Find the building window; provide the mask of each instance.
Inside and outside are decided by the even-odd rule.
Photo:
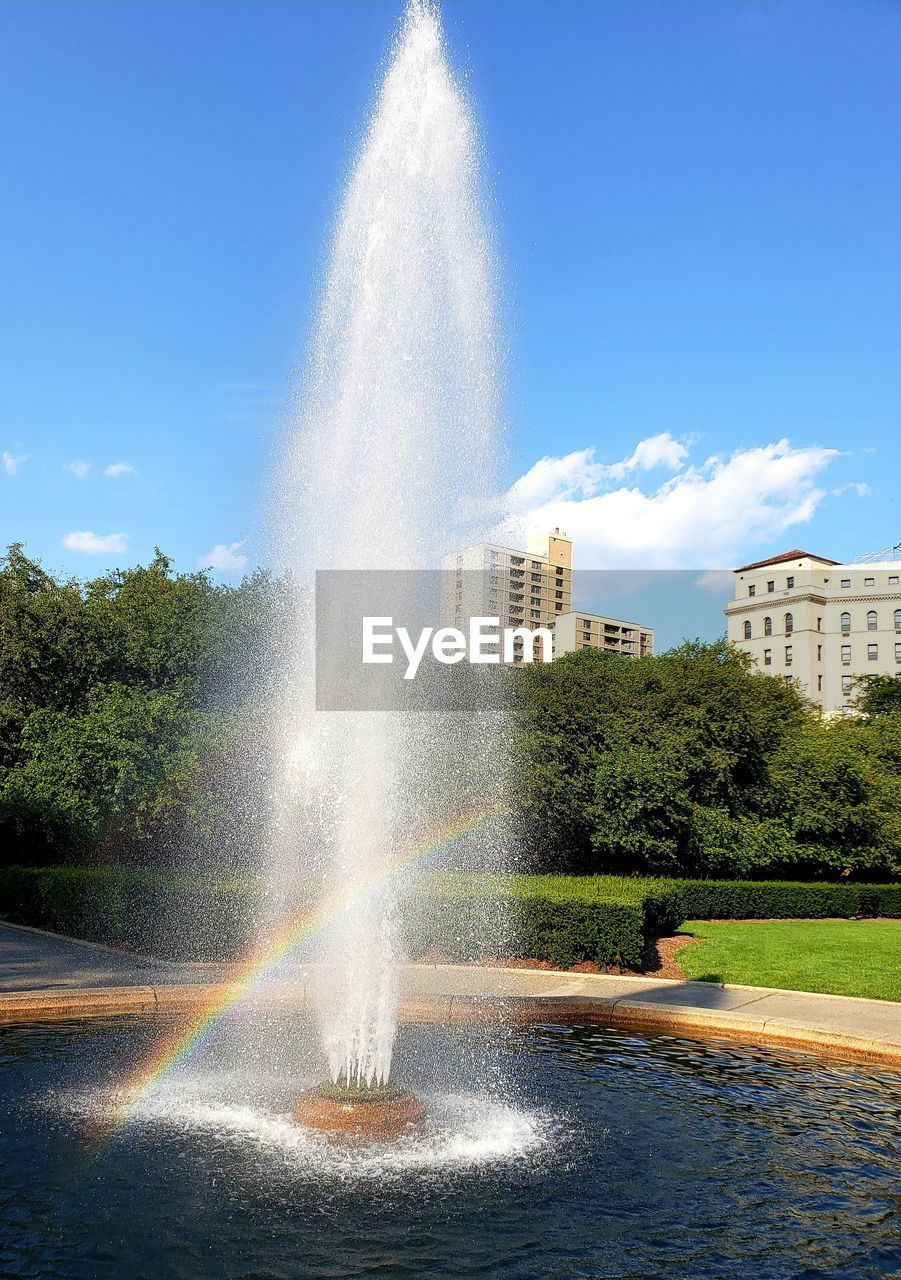
[[[899,585],[899,575],[890,575],[888,579],[888,584],[891,586],[895,586]]]
[[[769,617],[764,617],[764,636],[772,636],[772,619]]]
[[[748,588],[748,593],[749,597],[754,597],[756,594],[756,586],[751,584]]]
[[[563,605],[560,601],[555,604],[555,610],[559,612],[563,611]]]
[[[770,593],[774,592],[775,588],[775,581],[770,579],[767,583],[767,592]]]
[[[795,581],[794,576],[788,576],[786,579],[786,589],[793,589]]]
[[[894,615],[894,625],[896,631],[901,631],[901,609],[896,609]]]
[[[876,611],[869,611],[867,614],[867,630],[874,631],[878,629],[877,616]]]
[[[817,660],[822,662],[822,653],[823,647],[820,643],[817,647]]]
[[[864,585],[872,587],[875,581],[873,577],[866,577],[864,580]]]
[[[536,609],[533,609],[529,611],[532,618],[540,618],[540,610]]]
[[[823,678],[821,673],[817,678],[817,691],[822,693],[822,684]]]
[[[752,630],[750,621],[745,621],[743,625],[743,638],[747,640],[751,639]]]
[[[536,561],[532,560],[531,565],[532,569],[541,569],[542,566],[540,561]]]
[[[822,617],[817,617],[817,631],[822,631]]]
[[[849,612],[843,612],[841,615],[841,630],[844,635],[850,633],[851,627],[851,616]]]
[[[768,666],[772,665],[772,649],[765,649],[763,657],[764,657],[764,665]]]
[[[793,617],[792,613],[786,613],[784,627],[786,636],[793,633]]]
[[[897,642],[895,644],[895,658],[896,662],[901,662],[901,643]]]
[[[850,589],[851,583],[850,578],[841,579],[840,585],[842,589]]]
[[[851,644],[841,645],[841,660],[843,664],[850,664],[851,660]]]
[[[878,644],[870,643],[867,647],[867,656],[869,661],[878,661]]]
[[[852,690],[853,680],[851,675],[843,675],[841,678],[841,685],[843,694],[850,694]]]
[[[788,645],[785,648],[785,666],[792,665],[792,646]]]

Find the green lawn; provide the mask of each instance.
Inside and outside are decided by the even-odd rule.
[[[738,921],[687,921],[680,932],[699,940],[680,949],[676,957],[690,979],[763,986],[901,1001],[901,920],[880,920]]]

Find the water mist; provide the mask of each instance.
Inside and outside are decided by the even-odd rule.
[[[319,309],[280,487],[278,556],[305,585],[314,569],[395,570],[438,569],[442,554],[483,537],[497,478],[498,404],[493,264],[485,222],[478,139],[469,103],[448,63],[438,10],[422,0],[413,0],[407,9],[337,215]],[[379,1085],[389,1079],[404,942],[397,907],[405,877],[390,871],[409,842],[462,796],[497,787],[496,771],[469,714],[444,717],[381,710],[315,711],[311,599],[305,594],[297,608],[275,742],[279,766],[269,878],[275,913],[284,917],[295,901],[315,890],[343,903],[318,941],[319,1026],[332,1080],[354,1084]]]

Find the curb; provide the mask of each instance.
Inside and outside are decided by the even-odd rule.
[[[601,995],[497,996],[493,995],[411,995],[400,1001],[399,1018],[403,1023],[430,1022],[441,1025],[522,1026],[549,1024],[580,1024],[701,1039],[717,1039],[797,1050],[819,1056],[901,1069],[901,1043],[827,1030],[811,1025],[787,1025],[779,1020],[720,1011]],[[227,983],[219,984],[42,990],[0,993],[0,1025],[131,1016],[196,1016],[209,1006],[239,994],[240,988]],[[258,1006],[303,1008],[308,1002],[305,985],[280,985],[257,999]]]

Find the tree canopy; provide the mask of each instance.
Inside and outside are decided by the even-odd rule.
[[[258,863],[266,832],[270,757],[267,741],[293,590],[291,581],[259,570],[234,586],[217,585],[204,573],[179,574],[160,551],[148,566],[116,571],[86,582],[55,578],[14,544],[0,563],[0,848],[7,863],[76,862],[253,869]],[[520,862],[528,870],[766,877],[893,878],[901,869],[901,680],[882,676],[866,683],[857,717],[826,721],[794,688],[752,668],[745,655],[723,642],[692,643],[640,661],[587,650],[511,672],[515,723],[511,784]]]
[[[587,649],[517,673],[521,762],[517,791],[525,859],[544,869],[704,875],[896,875],[901,868],[899,764],[901,713],[887,696],[869,697],[859,717],[827,721],[793,686],[753,669],[746,655],[723,641],[712,644],[691,643],[640,661]]]
[[[85,583],[53,578],[16,543],[0,563],[0,833],[8,861],[125,860],[167,863],[192,860],[216,842],[228,861],[248,856],[259,820],[260,786],[251,784],[260,767],[258,724],[276,659],[277,619],[287,608],[290,584],[260,570],[235,587],[215,585],[205,573],[176,574],[170,559],[158,551],[149,566],[113,572]]]

